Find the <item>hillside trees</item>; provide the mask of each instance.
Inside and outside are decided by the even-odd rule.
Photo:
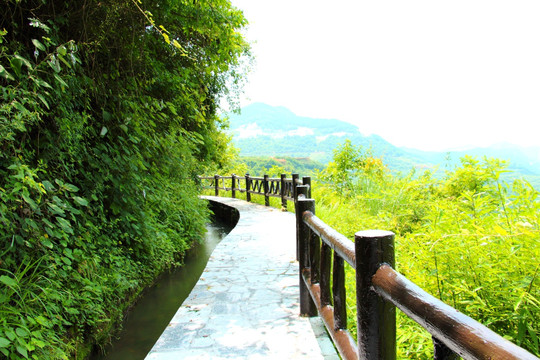
[[[183,253],[204,229],[206,209],[196,196],[195,175],[209,164],[219,161],[228,141],[217,113],[220,99],[227,96],[234,103],[235,90],[240,86],[245,58],[249,58],[248,47],[238,31],[247,23],[241,12],[233,8],[227,0],[214,0],[142,2],[135,0],[118,0],[77,2],[53,0],[0,0],[0,255],[0,309],[4,315],[0,319],[0,351],[6,358],[65,358],[77,352],[77,343],[104,340],[124,298],[135,295],[162,270],[180,261]]]

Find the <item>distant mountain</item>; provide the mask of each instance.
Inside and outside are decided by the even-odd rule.
[[[401,148],[393,145],[378,135],[364,136],[357,126],[335,119],[318,119],[298,116],[286,108],[282,107],[276,107],[261,103],[255,103],[243,108],[240,114],[229,114],[230,131],[233,135],[233,142],[240,150],[240,154],[246,156],[278,156],[307,157],[320,162],[325,163],[331,160],[334,149],[348,138],[354,144],[371,150],[375,156],[382,157],[384,161],[391,169],[406,172],[413,167],[427,168],[458,163],[460,158],[467,154],[479,158],[484,156],[498,158],[510,161],[510,169],[525,175],[540,176],[540,147],[530,148],[521,147],[508,144],[501,144],[486,148],[477,148],[464,151],[438,152],[429,152],[406,148]]]

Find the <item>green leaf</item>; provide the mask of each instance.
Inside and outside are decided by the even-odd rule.
[[[75,202],[82,206],[88,206],[88,201],[85,199],[81,197],[75,196],[74,195],[73,199]]]
[[[65,211],[57,205],[53,203],[47,203],[48,207],[52,210],[55,215],[64,215],[65,213]]]
[[[30,77],[38,87],[42,87],[50,89],[52,89],[52,87],[50,84],[43,80],[32,76]]]
[[[106,135],[108,131],[108,129],[104,126],[103,126],[100,133],[100,137],[101,135],[102,137]]]
[[[19,353],[25,358],[29,358],[28,357],[27,349],[26,348],[19,345],[17,345],[16,348]]]
[[[45,327],[49,328],[51,327],[51,323],[44,317],[40,315],[36,317],[36,321],[41,325],[45,326]]]
[[[14,57],[10,59],[10,65],[12,69],[15,73],[18,78],[21,75],[22,63],[20,60]]]
[[[53,247],[53,245],[51,241],[47,238],[42,238],[41,240],[41,244],[46,247],[50,249],[54,248]]]
[[[61,62],[65,64],[68,68],[71,68],[72,64],[71,64],[67,61],[66,61],[64,57],[59,55],[58,58]]]
[[[38,347],[40,348],[44,348],[46,345],[47,344],[43,341],[38,339],[33,339],[33,343]]]
[[[0,337],[0,348],[6,347],[10,345],[12,343],[9,340],[3,337]]]
[[[71,234],[73,234],[74,233],[72,228],[70,222],[65,219],[60,217],[56,217],[56,219],[58,223],[64,232]]]
[[[1,77],[7,80],[13,80],[15,79],[1,64],[0,67],[0,77]]]
[[[43,218],[42,221],[45,224],[49,227],[52,228],[54,228],[54,225],[47,219]]]
[[[60,85],[64,88],[67,88],[68,86],[68,85],[58,74],[54,74],[55,79],[57,80]]]
[[[27,224],[35,230],[38,230],[39,229],[38,226],[34,220],[29,218],[26,218],[25,220],[26,224]]]
[[[29,335],[28,331],[25,330],[25,329],[18,327],[15,332],[16,332],[16,334],[20,337],[24,338],[28,336]]]
[[[46,51],[46,47],[38,40],[36,39],[32,39],[32,42],[36,48],[37,49],[42,51]]]
[[[7,330],[6,329],[5,334],[11,341],[14,341],[16,338],[16,333],[11,330]]]
[[[72,192],[76,192],[79,191],[79,188],[76,186],[75,185],[66,183],[65,185],[64,183],[64,188],[68,191]]]
[[[36,210],[38,207],[36,203],[26,194],[23,193],[22,196],[23,200],[29,205],[32,210]]]
[[[44,186],[45,190],[49,191],[53,191],[54,190],[54,186],[48,181],[46,180],[42,182],[43,186]]]
[[[21,65],[25,65],[28,69],[32,69],[33,67],[30,61],[23,57],[19,55],[14,55],[14,58],[20,61],[21,63]]]
[[[17,287],[17,281],[14,279],[5,275],[1,275],[3,276],[0,276],[0,282],[1,282],[11,288]]]
[[[45,99],[41,94],[37,94],[37,95],[41,102],[45,105],[48,110],[50,110],[50,107],[48,103]]]
[[[59,55],[64,56],[67,54],[67,50],[65,46],[64,45],[60,45],[62,46],[59,46],[57,50]]]

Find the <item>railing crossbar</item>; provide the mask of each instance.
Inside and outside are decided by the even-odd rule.
[[[295,185],[310,185],[311,181],[309,177],[305,177],[300,180],[297,174],[292,174],[292,178],[286,178],[286,174],[281,174],[281,178],[270,178],[267,174],[263,177],[254,177],[247,174],[244,177],[233,174],[230,176],[221,176],[217,175],[211,176],[197,176],[201,180],[210,180],[210,184],[201,186],[205,189],[214,189],[215,195],[218,196],[220,190],[232,192],[232,197],[236,198],[236,192],[246,194],[246,200],[250,203],[252,194],[265,196],[265,205],[269,207],[269,197],[281,198],[281,206],[283,210],[287,210],[287,201],[295,201]],[[230,187],[226,185],[226,180],[232,182]]]
[[[354,243],[346,237],[335,230],[326,224],[311,212],[305,212],[303,215],[303,219],[312,231],[313,231],[329,246],[335,251],[350,265],[354,268],[356,267],[356,263]]]

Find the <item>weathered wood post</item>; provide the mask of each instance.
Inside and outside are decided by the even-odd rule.
[[[297,182],[299,178],[299,175],[297,174],[292,174],[292,193],[295,204],[296,204],[297,200]]]
[[[346,297],[345,286],[345,280],[344,261],[334,250],[333,263],[333,273],[332,290],[334,306],[334,330],[338,330],[347,329]]]
[[[306,284],[303,278],[303,270],[309,267],[309,258],[310,254],[309,245],[311,231],[302,219],[304,211],[309,211],[315,214],[315,201],[312,199],[307,199],[308,186],[298,186],[298,200],[296,203],[296,214],[297,240],[297,254],[299,257],[299,277],[300,299],[300,315],[307,316],[317,316],[317,309],[310,294]]]
[[[307,197],[310,198],[312,198],[311,189],[311,177],[303,177],[302,180],[303,185],[308,185],[308,193]]]
[[[396,360],[396,328],[395,309],[394,305],[386,301],[371,289],[372,285],[372,277],[383,262],[394,268],[394,233],[388,231],[374,230],[356,232],[355,237],[357,311],[358,350],[360,359]]]
[[[280,187],[281,203],[282,209],[284,212],[287,208],[286,191],[286,174],[281,174],[280,183]]]
[[[321,302],[321,307],[331,305],[331,292],[330,288],[331,282],[331,270],[332,254],[332,250],[330,246],[323,241],[321,242],[320,259],[320,280]]]
[[[219,196],[219,175],[215,174],[214,177],[215,194],[215,196]]]
[[[248,172],[245,176],[246,190],[246,198],[247,202],[251,202],[251,196],[250,192],[251,182],[249,173]]]
[[[237,176],[233,173],[231,177],[231,182],[232,194],[232,198],[235,198],[236,192],[235,194],[236,188],[235,190],[236,186],[236,177],[234,176]]]
[[[263,178],[263,185],[265,201],[265,206],[269,206],[270,205],[269,200],[269,175],[267,175],[265,174]]]

